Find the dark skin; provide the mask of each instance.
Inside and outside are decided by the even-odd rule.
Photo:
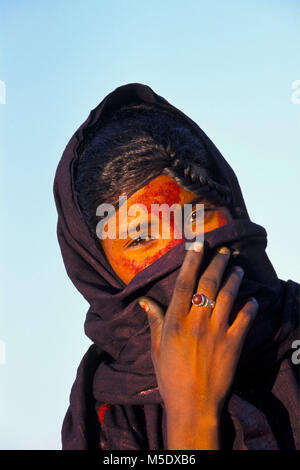
[[[220,227],[228,222],[232,217],[227,207],[217,207],[205,200],[199,198],[196,194],[181,187],[168,175],[160,175],[138,190],[127,199],[127,209],[128,215],[124,217],[119,209],[109,220],[116,225],[116,238],[105,238],[101,242],[107,258],[113,269],[124,283],[128,284],[136,274],[147,267],[177,244],[182,242],[182,237],[177,238],[179,230],[174,220],[169,221],[160,214],[151,211],[151,204],[177,204],[181,206],[189,204],[197,197],[198,203],[203,203],[205,208],[204,229],[205,233]],[[138,219],[142,227],[146,223],[153,222],[157,227],[160,223],[159,237],[155,239],[150,237],[151,234],[147,226],[142,229],[140,234],[147,234],[147,238],[142,239],[137,234],[134,239],[130,236],[121,238],[126,226]],[[147,214],[144,210],[137,214],[131,213],[130,210],[134,208],[134,204],[143,204],[147,210]],[[170,229],[170,236],[166,238],[162,237],[163,231],[168,225]],[[191,220],[190,229],[196,229],[195,225]],[[107,232],[108,223],[104,228]]]
[[[167,435],[168,449],[220,449],[220,416],[234,377],[237,365],[247,333],[257,313],[258,305],[255,299],[250,299],[239,312],[229,327],[228,320],[243,278],[243,269],[237,266],[224,278],[224,274],[231,255],[228,248],[222,247],[215,255],[197,283],[197,275],[203,259],[203,246],[196,243],[194,249],[187,251],[176,281],[170,305],[165,313],[152,299],[144,297],[139,299],[140,306],[147,312],[151,333],[151,353],[160,394],[164,402],[167,415]],[[133,243],[134,248],[129,248],[128,241],[123,239],[106,239],[102,241],[106,255],[114,270],[127,285],[137,273],[170,249],[183,239],[175,239],[176,226],[172,225],[170,240],[159,239],[145,243]],[[169,200],[171,194],[175,202],[182,205],[194,199],[195,194],[181,189],[169,176],[161,175],[128,198],[128,205],[139,202],[146,203],[164,202]],[[204,233],[226,224],[232,218],[226,207],[215,207],[203,199],[204,206],[209,209],[204,228]],[[190,303],[195,292],[200,292],[217,301],[214,308],[204,307],[199,308]],[[161,183],[169,183],[173,193],[167,194],[160,190]]]
[[[167,415],[168,449],[189,449],[216,450],[220,449],[220,418],[225,399],[232,383],[237,365],[246,335],[257,312],[258,304],[250,299],[240,311],[232,324],[228,327],[228,319],[243,277],[243,271],[238,266],[230,273],[221,290],[220,286],[231,252],[224,247],[215,256],[196,284],[196,275],[203,258],[203,249],[199,252],[188,250],[177,278],[172,298],[169,306],[164,316],[159,306],[150,298],[143,298],[147,306],[149,323],[151,328],[152,356],[160,393],[164,401]],[[216,299],[215,309],[191,306],[191,298],[195,291],[203,293],[209,298]]]

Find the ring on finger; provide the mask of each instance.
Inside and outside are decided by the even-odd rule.
[[[197,293],[193,295],[192,300],[192,304],[198,307],[205,307],[214,308],[216,303],[214,300],[210,299],[203,294],[199,293]]]

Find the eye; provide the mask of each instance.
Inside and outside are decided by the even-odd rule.
[[[203,220],[203,218],[207,218],[207,216],[211,214],[216,209],[213,207],[204,207],[204,209],[197,209],[199,210],[194,209],[188,217],[187,220],[188,223],[191,223],[195,221],[197,217],[199,221]]]
[[[199,211],[193,211],[190,218],[193,220],[196,220],[197,212],[201,212]]]
[[[145,238],[143,238],[140,236],[139,236],[131,242],[128,246],[129,247],[134,247],[143,245],[147,244],[152,240],[156,240],[157,238],[149,236]]]
[[[188,217],[188,223],[190,223],[196,220],[196,218],[199,218],[200,221],[201,219],[202,221],[205,210],[204,208],[204,212],[202,209],[196,210],[194,209]]]

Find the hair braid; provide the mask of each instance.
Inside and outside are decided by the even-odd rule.
[[[182,157],[170,154],[172,161],[172,165],[169,167],[164,169],[164,173],[170,176],[185,189],[208,198],[217,205],[228,205],[231,200],[231,192],[229,187],[216,182],[206,174],[204,169],[192,163],[186,163]]]
[[[77,151],[79,157],[75,165],[75,188],[79,205],[88,226],[94,235],[99,218],[96,214],[96,209],[101,203],[108,202],[117,208],[120,193],[130,194],[146,184],[152,179],[164,173],[170,176],[182,187],[201,196],[216,205],[229,206],[231,196],[229,187],[215,181],[211,176],[218,179],[219,173],[209,152],[197,134],[187,124],[181,117],[161,106],[147,105],[135,105],[122,107],[112,115],[108,116],[102,121],[98,122],[85,132],[84,137]]]

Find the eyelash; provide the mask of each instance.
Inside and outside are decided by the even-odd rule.
[[[205,208],[204,209],[205,214],[207,212],[213,211],[216,209],[209,207]],[[192,217],[197,214],[197,212],[199,211],[195,210],[191,213],[190,218],[190,219],[193,218],[192,220],[194,221],[195,219]],[[201,209],[200,210],[201,212]]]
[[[135,239],[134,239],[132,243],[127,246],[130,247],[134,247],[140,245],[146,244],[150,242],[151,240],[155,240],[157,239],[153,237],[141,238],[141,236],[140,236]]]
[[[141,238],[141,236],[140,236],[133,240],[133,242],[128,245],[129,248],[150,243],[151,240],[157,240],[157,238],[153,237]],[[215,210],[213,209],[215,208],[207,207],[209,208],[204,208],[204,212],[207,212]],[[190,218],[191,217],[197,213],[197,212],[195,209],[191,214]]]

